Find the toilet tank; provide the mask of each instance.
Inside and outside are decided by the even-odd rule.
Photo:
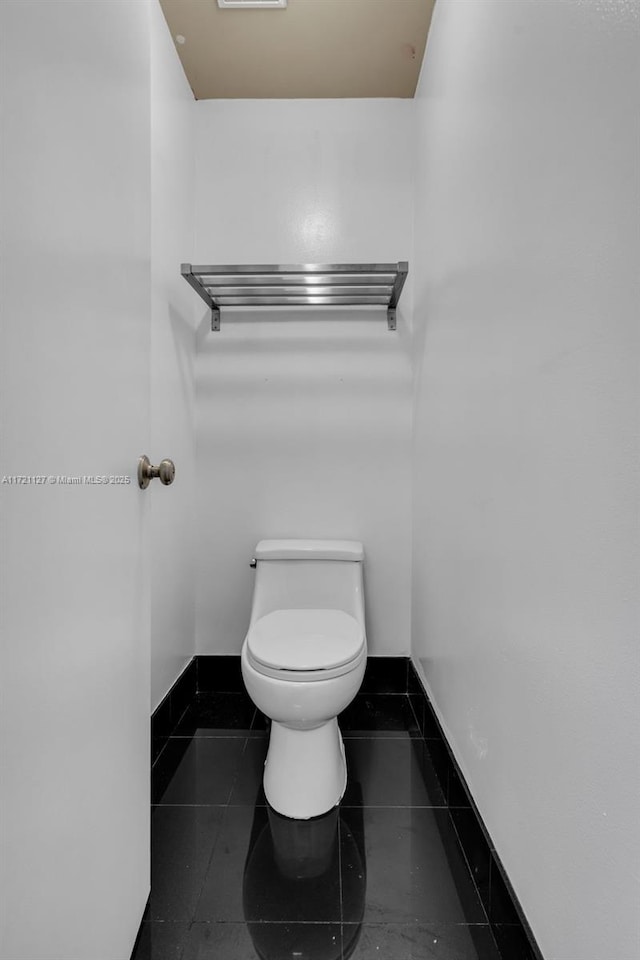
[[[361,543],[356,541],[313,540],[262,540],[255,548],[256,570],[251,619],[251,623],[270,612],[280,609],[335,609],[342,610],[357,619],[364,629],[363,566],[364,551]]]

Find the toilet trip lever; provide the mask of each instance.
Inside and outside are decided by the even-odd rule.
[[[175,477],[175,464],[169,459],[163,459],[158,466],[153,466],[146,455],[139,457],[138,466],[138,482],[141,489],[146,489],[153,478],[158,478],[163,485],[170,485],[173,481]]]

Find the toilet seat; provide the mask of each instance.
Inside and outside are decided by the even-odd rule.
[[[249,661],[255,670],[267,676],[297,681],[329,679],[347,673],[355,667],[366,653],[364,633],[355,618],[341,610],[325,609],[289,609],[272,611],[254,622],[247,636],[247,653]]]

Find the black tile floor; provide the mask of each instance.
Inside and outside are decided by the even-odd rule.
[[[267,723],[243,693],[198,693],[154,763],[152,781],[152,892],[133,960],[414,960],[500,960],[478,889],[457,841],[467,810],[455,807],[456,793],[451,790],[449,805],[436,777],[439,743],[422,736],[407,694],[361,694],[340,718],[349,769],[349,785],[340,808],[312,821],[289,821],[266,806],[261,776],[268,743]]]

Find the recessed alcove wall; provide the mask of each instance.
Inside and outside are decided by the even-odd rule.
[[[373,655],[407,655],[410,649],[411,274],[400,301],[397,332],[389,332],[383,307],[356,312],[276,310],[251,316],[222,310],[221,333],[210,333],[208,310],[201,309],[196,361],[197,527],[196,653],[238,654],[247,629],[254,575],[248,566],[256,541],[264,537],[328,537],[360,539],[365,543],[368,635]],[[413,148],[411,100],[335,101],[204,101],[196,103],[196,217],[194,263],[388,262],[408,258],[412,240]]]

